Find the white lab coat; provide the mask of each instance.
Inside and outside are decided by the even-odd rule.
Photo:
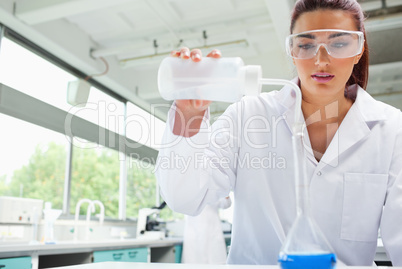
[[[174,105],[170,111],[163,142],[166,147],[160,149],[157,164],[157,176],[163,198],[173,210],[187,214],[198,214],[206,204],[211,204],[228,195],[229,191],[233,189],[235,202],[231,246],[227,263],[234,264],[277,264],[277,257],[283,241],[296,216],[291,135],[291,127],[294,120],[295,99],[289,86],[279,91],[264,93],[257,97],[246,97],[229,107],[221,117],[210,127],[207,114],[198,134],[190,138],[185,138],[172,134],[174,119]],[[360,87],[353,85],[348,90],[357,92],[356,100],[345,117],[320,162],[315,159],[306,130],[304,140],[307,163],[307,173],[310,180],[310,196],[313,216],[333,248],[338,258],[346,264],[365,266],[372,265],[377,245],[377,234],[380,226],[384,245],[394,265],[402,266],[402,112],[374,99]]]
[[[219,215],[219,208],[225,209],[229,207],[231,203],[230,198],[221,198],[218,202],[212,205],[210,204],[206,205],[199,215],[195,216],[185,216],[185,226],[183,240],[183,246],[182,263],[203,264],[226,264],[227,254],[225,241],[223,233],[221,221]]]

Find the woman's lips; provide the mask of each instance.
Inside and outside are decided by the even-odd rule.
[[[312,79],[313,79],[318,82],[321,83],[326,83],[333,79],[335,76],[331,74],[327,73],[316,73],[312,75],[311,74]]]

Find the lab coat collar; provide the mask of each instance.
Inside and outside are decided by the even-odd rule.
[[[293,133],[293,124],[295,121],[294,116],[294,112],[296,100],[296,95],[293,89],[289,86],[284,86],[275,96],[275,97],[280,105],[278,108],[280,113],[283,117],[288,127],[290,132]],[[303,142],[306,146],[305,148],[307,151],[307,155],[311,161],[317,163],[316,159],[315,159],[309,138],[307,131],[307,128],[303,128]],[[295,78],[290,80],[300,87],[300,82],[298,77]],[[300,113],[300,121],[302,122],[306,121],[304,119],[303,113]]]
[[[386,115],[382,105],[381,106],[379,101],[376,100],[362,88],[356,84],[351,86],[348,88],[357,91],[357,96],[354,105],[358,107],[357,108],[359,111],[361,115],[363,120],[368,123],[369,122],[373,122],[386,120]]]
[[[369,134],[375,123],[385,120],[386,118],[385,112],[379,102],[372,97],[363,89],[357,85],[351,85],[348,89],[356,92],[356,99],[354,103],[343,120],[325,153],[322,158],[317,168],[320,169],[326,165],[331,165],[332,167],[336,167],[340,161],[339,157],[345,152]]]
[[[295,104],[296,99],[296,95],[292,88],[290,86],[286,85],[275,95],[275,97],[281,106],[279,109],[281,114],[288,114],[288,111],[293,113],[293,108]],[[297,77],[291,80],[291,81],[298,85],[300,88],[299,78]],[[291,118],[292,120],[291,124],[293,122],[294,115],[293,114]]]
[[[295,103],[296,99],[296,95],[294,91],[290,86],[286,85],[275,95],[277,102],[281,105],[277,108],[279,109],[279,113],[284,117],[285,121],[287,124],[290,131],[292,132],[293,128],[292,128],[294,121],[295,123],[294,115]],[[298,85],[300,88],[299,78],[297,77],[291,80],[291,81]],[[302,113],[300,113],[300,120],[304,122],[304,118]]]
[[[375,123],[386,119],[385,113],[379,102],[372,97],[363,89],[357,85],[352,85],[347,89],[351,92],[356,94],[356,98],[354,103],[348,112],[338,129],[330,144],[317,167],[319,169],[328,164],[334,167],[338,165],[338,157],[343,153],[369,134]],[[281,106],[278,111],[284,116],[284,118],[291,132],[294,121],[295,97],[293,90],[289,86],[285,86],[275,96]],[[316,163],[307,131],[307,128],[304,128],[304,142],[306,146],[307,156],[310,160]],[[296,76],[292,81],[300,86],[299,80]],[[303,114],[301,112],[300,120],[304,120]]]
[[[366,122],[372,122],[385,120],[386,116],[378,101],[376,100],[363,89],[356,84],[349,86],[348,90],[356,93],[356,98],[354,106],[357,106],[357,112],[361,114],[362,120]],[[294,116],[295,94],[290,86],[284,86],[275,96],[281,106],[279,109],[282,115],[287,115],[287,119],[290,129],[294,121]],[[298,77],[292,79],[292,83],[293,82],[300,86],[300,81]],[[301,119],[304,119],[303,115],[301,113]]]

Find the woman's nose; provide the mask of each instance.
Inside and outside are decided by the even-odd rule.
[[[318,49],[318,50],[315,56],[316,60],[316,65],[328,65],[330,63],[330,59],[329,54],[326,47],[323,45],[321,45]]]

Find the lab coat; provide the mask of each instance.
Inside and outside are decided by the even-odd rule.
[[[263,94],[255,97],[245,97],[239,102],[231,105],[211,127],[208,122],[209,113],[206,114],[199,133],[189,138],[173,135],[172,130],[174,119],[174,104],[169,114],[167,124],[157,162],[157,177],[163,198],[173,210],[187,214],[198,214],[206,204],[211,204],[226,196],[233,190],[235,202],[231,246],[228,258],[229,264],[277,264],[277,257],[283,242],[296,216],[293,155],[291,139],[294,119],[295,98],[289,86],[277,91]],[[325,153],[319,162],[315,159],[306,129],[304,131],[304,149],[307,161],[307,175],[310,182],[310,197],[312,214],[339,259],[348,265],[372,266],[376,250],[378,231],[380,227],[384,245],[394,265],[402,266],[402,112],[374,99],[358,85],[352,85],[347,91],[356,93],[356,99],[338,129]]]
[[[230,198],[222,198],[216,203],[211,205],[211,204],[206,205],[199,215],[195,216],[185,216],[185,226],[183,238],[183,246],[182,263],[203,264],[226,264],[227,254],[225,241],[223,233],[221,221],[219,215],[219,208],[225,209],[229,207],[231,203]]]

